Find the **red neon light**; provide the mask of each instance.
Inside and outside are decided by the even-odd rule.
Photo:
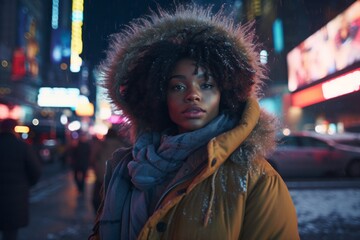
[[[340,96],[354,92],[355,92],[360,90],[360,68],[352,71],[348,73],[342,75],[338,77],[316,85],[295,93],[293,93],[291,97],[292,101],[292,106],[299,107],[305,107],[317,103]]]
[[[316,103],[321,102],[325,100],[324,96],[323,98],[322,88],[320,84],[313,86],[298,92],[292,94],[292,106],[299,107],[305,107]]]

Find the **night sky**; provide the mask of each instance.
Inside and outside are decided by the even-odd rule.
[[[105,58],[105,53],[103,52],[107,49],[109,42],[109,36],[114,33],[119,32],[130,20],[149,13],[149,9],[156,10],[157,5],[166,8],[173,5],[173,1],[167,0],[143,0],[113,0],[109,1],[97,0],[91,0],[87,1],[84,1],[84,16],[83,37],[84,45],[83,58],[91,65],[97,65],[101,60]],[[178,1],[177,2],[184,3],[191,2],[186,0]]]
[[[88,0],[84,2],[84,16],[83,35],[84,47],[82,57],[89,65],[90,69],[99,64],[105,57],[105,52],[108,47],[110,35],[119,31],[133,19],[149,13],[149,9],[156,10],[159,5],[164,9],[173,7],[174,3],[186,3],[195,2],[201,5],[213,4],[215,12],[222,4],[230,5],[237,0],[109,0],[105,1],[101,0]],[[297,0],[291,1],[277,0],[277,13],[283,20],[284,32],[286,39],[284,52],[286,52],[294,47],[329,21],[351,4],[355,0]],[[272,47],[271,33],[272,29],[270,22],[267,18],[272,12],[264,12],[264,18],[258,21],[259,28],[257,33],[260,37],[260,41],[264,43],[268,48]],[[282,60],[274,59],[269,59],[270,63],[273,61],[272,72],[275,75],[270,77],[276,79],[286,80],[286,73],[282,68],[286,63],[284,57]]]

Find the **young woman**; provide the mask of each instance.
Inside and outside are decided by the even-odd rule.
[[[132,22],[128,29],[115,36],[106,60],[102,65],[105,85],[113,102],[130,118],[134,128],[134,142],[131,148],[117,150],[107,164],[104,187],[104,200],[98,212],[97,221],[91,239],[273,239],[299,239],[296,212],[287,188],[282,179],[263,157],[275,147],[275,119],[259,108],[258,99],[264,75],[263,65],[259,63],[257,48],[250,25],[236,25],[220,12],[212,16],[210,7],[206,9],[196,6],[178,6],[174,12],[160,11],[148,17]]]

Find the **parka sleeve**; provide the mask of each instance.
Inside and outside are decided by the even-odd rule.
[[[264,160],[262,164],[265,168],[249,193],[246,202],[245,215],[240,239],[244,239],[248,240],[255,239],[289,239],[293,240],[300,239],[298,229],[296,210],[289,192],[283,180],[277,172]]]

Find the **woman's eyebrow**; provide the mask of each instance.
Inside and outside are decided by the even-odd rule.
[[[183,75],[179,74],[176,74],[171,76],[170,75],[169,80],[170,80],[174,78],[184,79],[187,78]]]
[[[210,78],[213,77],[212,74],[207,73],[203,72],[199,73],[195,73],[192,75],[196,75],[196,76],[201,78],[206,76]],[[177,74],[173,75],[171,75],[168,79],[170,80],[174,78],[185,79],[186,77],[185,75]]]

